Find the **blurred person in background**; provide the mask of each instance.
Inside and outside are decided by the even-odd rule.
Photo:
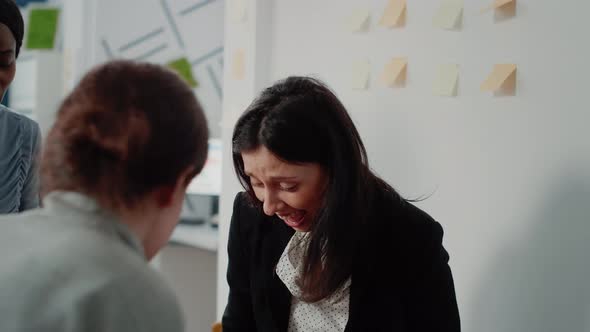
[[[0,214],[13,213],[39,207],[39,188],[38,159],[41,136],[38,124],[25,116],[18,114],[0,104]],[[13,0],[0,0],[0,101],[3,99],[9,86],[15,77],[16,63],[22,44],[24,32],[24,23],[19,9]]]

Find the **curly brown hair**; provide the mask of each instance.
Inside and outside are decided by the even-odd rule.
[[[104,64],[89,72],[63,102],[59,109],[56,121],[48,135],[41,162],[42,194],[57,190],[69,190],[81,192],[93,197],[106,206],[117,209],[122,206],[131,206],[147,194],[160,186],[175,184],[182,172],[193,166],[193,171],[189,179],[200,172],[206,160],[207,150],[208,128],[203,111],[190,87],[175,73],[158,65],[119,60]]]

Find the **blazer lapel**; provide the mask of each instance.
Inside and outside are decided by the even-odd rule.
[[[272,314],[272,318],[274,322],[275,331],[280,332],[287,332],[290,312],[291,298],[291,294],[276,273],[276,266],[282,254],[295,231],[289,227],[280,219],[274,217],[264,222],[269,222],[268,232],[264,237],[264,241],[263,250],[269,255],[269,259],[264,260],[268,265],[264,267],[264,271],[271,271],[267,276],[267,298]]]
[[[349,315],[347,324],[345,328],[344,332],[360,331],[363,330],[360,326],[364,316],[363,310],[366,304],[362,304],[365,296],[367,283],[367,272],[360,255],[356,255],[351,276],[351,280],[349,306]]]
[[[367,318],[373,316],[375,303],[371,300],[371,287],[375,282],[374,278],[380,271],[376,271],[375,256],[378,254],[372,250],[373,242],[375,238],[372,234],[370,229],[359,230],[357,241],[355,254],[352,256],[353,264],[351,278],[349,309],[349,317],[344,332],[361,331],[369,331],[367,322]]]

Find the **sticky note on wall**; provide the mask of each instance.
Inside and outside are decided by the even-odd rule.
[[[497,9],[504,6],[515,4],[516,0],[495,0],[492,6],[492,8]]]
[[[232,60],[232,77],[237,80],[241,80],[244,78],[245,74],[245,53],[243,49],[239,49],[234,52]]]
[[[459,73],[459,69],[458,65],[454,64],[442,64],[438,66],[436,75],[435,80],[433,86],[433,94],[441,96],[456,96],[457,92]]]
[[[193,76],[192,67],[187,58],[182,58],[172,61],[167,64],[168,67],[179,74],[192,88],[196,88],[198,85],[198,83]]]
[[[434,17],[433,22],[434,26],[443,29],[455,29],[459,27],[462,19],[463,7],[463,0],[443,0],[437,12]]]
[[[27,31],[27,36],[26,49],[44,49],[46,50],[53,49],[55,46],[59,13],[59,9],[55,8],[34,8],[30,10]]]
[[[395,86],[400,87],[405,85],[406,78],[407,74],[407,58],[393,58],[385,67],[380,79],[381,82],[387,86],[393,87]]]
[[[363,31],[367,29],[370,16],[370,13],[368,9],[356,9],[348,19],[348,26],[350,31],[355,32]]]
[[[517,68],[515,64],[496,64],[486,80],[482,83],[481,87],[481,91],[487,92],[488,91],[501,92],[507,94],[514,94],[516,86],[516,72]]]
[[[406,8],[406,0],[389,0],[379,23],[380,26],[389,27],[389,28],[402,26],[405,24]]]
[[[358,90],[367,90],[368,86],[370,74],[370,63],[365,60],[361,60],[353,63],[352,74],[352,88]]]
[[[495,10],[502,9],[513,9],[516,5],[516,0],[494,0],[494,2],[489,6],[483,9],[482,12],[486,12],[487,11],[497,9]]]
[[[231,19],[232,21],[237,23],[246,21],[247,15],[247,4],[246,0],[231,0],[233,1],[229,2],[230,8],[230,13]]]

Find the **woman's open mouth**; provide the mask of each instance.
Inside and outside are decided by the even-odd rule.
[[[297,228],[303,225],[305,218],[306,212],[302,211],[297,211],[286,215],[282,215],[278,214],[276,215],[285,222],[288,226],[293,228]]]

